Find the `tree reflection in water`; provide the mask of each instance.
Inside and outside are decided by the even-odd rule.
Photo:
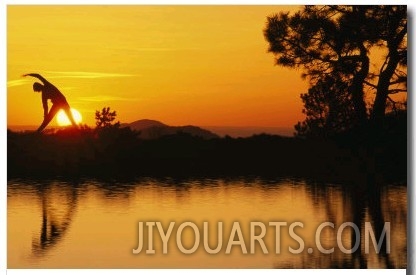
[[[333,231],[328,235],[321,231],[325,249],[335,248],[333,253],[323,254],[315,248],[313,253],[309,254],[305,252],[300,256],[300,261],[284,262],[275,262],[275,268],[406,268],[407,248],[407,203],[406,198],[402,192],[395,192],[395,186],[387,186],[380,181],[384,180],[370,175],[367,179],[367,184],[346,184],[333,186],[317,184],[310,186],[312,198],[317,208],[324,210],[328,221],[334,223],[334,229],[328,228]],[[341,251],[337,242],[337,230],[344,222],[353,222],[360,230],[360,236],[358,236],[360,246],[354,253],[346,254]],[[385,222],[390,222],[390,253],[386,253],[386,235],[380,247],[380,252],[376,253],[372,239],[369,243],[369,254],[365,253],[365,222],[370,222],[377,242],[383,234]],[[354,230],[343,230],[342,244],[348,251],[355,245],[357,236]]]

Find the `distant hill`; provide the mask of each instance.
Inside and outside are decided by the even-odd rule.
[[[155,139],[163,136],[176,134],[179,133],[185,133],[189,134],[193,136],[198,136],[207,139],[218,138],[219,136],[209,131],[196,126],[189,125],[185,126],[170,126],[156,120],[142,119],[143,120],[138,120],[131,123],[124,123],[119,126],[124,127],[129,127],[133,130],[139,131],[140,133],[139,137],[143,139]]]
[[[149,128],[154,127],[169,127],[169,126],[161,122],[155,120],[145,119],[140,119],[142,120],[138,120],[131,123],[127,123],[121,124],[121,127],[129,127],[134,130],[139,131]]]

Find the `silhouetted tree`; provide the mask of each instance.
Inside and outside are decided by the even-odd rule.
[[[120,123],[118,122],[113,124],[114,121],[116,117],[116,111],[110,111],[110,107],[104,107],[101,112],[97,110],[95,114],[96,123],[96,127],[99,129],[100,128],[104,128],[112,126],[119,126]]]
[[[302,122],[298,122],[295,126],[296,136],[318,136],[316,137],[330,136],[336,133],[343,132],[349,129],[353,123],[353,119],[352,115],[354,107],[351,102],[351,98],[348,94],[344,92],[346,84],[329,77],[326,78],[316,84],[307,91],[309,92],[300,95],[304,105],[303,113],[306,115],[306,119]]]
[[[406,6],[307,6],[293,15],[284,12],[268,17],[264,35],[270,46],[269,51],[275,55],[277,65],[293,68],[303,68],[302,76],[310,81],[311,88],[306,95],[302,95],[307,115],[306,125],[320,113],[315,113],[315,109],[321,110],[319,105],[324,104],[327,108],[339,113],[337,116],[341,119],[346,110],[329,108],[330,101],[317,101],[313,104],[309,99],[314,98],[319,91],[323,92],[322,85],[329,79],[333,82],[344,83],[339,86],[328,85],[326,92],[336,93],[333,99],[348,99],[351,103],[351,112],[342,123],[346,124],[339,129],[361,126],[366,123],[369,117],[377,124],[383,121],[386,111],[387,101],[391,93],[407,92],[406,80],[407,76],[407,11]],[[369,102],[365,95],[372,90],[376,90],[376,96],[373,103]],[[381,65],[374,70],[370,70],[370,64]],[[379,53],[370,55],[373,49],[377,49]],[[327,112],[324,121],[328,122]],[[368,102],[371,108],[366,108]]]
[[[402,92],[407,92],[407,6],[385,6],[379,7],[377,6],[374,13],[377,21],[377,31],[380,35],[380,41],[385,48],[387,53],[382,66],[379,72],[371,76],[378,77],[378,82],[373,86],[377,92],[373,107],[372,118],[376,123],[380,123],[384,118],[387,105],[387,100],[394,102],[388,95]]]

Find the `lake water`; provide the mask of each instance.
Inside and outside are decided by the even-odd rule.
[[[332,268],[336,267],[405,268],[407,255],[406,223],[407,219],[407,192],[405,186],[399,185],[371,188],[358,185],[348,188],[341,184],[325,185],[290,179],[267,180],[258,178],[232,179],[200,179],[190,180],[142,178],[131,182],[104,182],[92,180],[74,181],[48,181],[8,180],[8,268]],[[364,229],[366,220],[376,232],[389,221],[390,253],[376,253],[370,240],[370,253],[365,253],[365,238]],[[199,228],[200,242],[195,252],[188,254],[182,253],[177,244],[177,228],[186,222],[192,222]],[[153,247],[155,254],[145,254],[149,244],[147,222],[161,222],[165,233],[171,221],[175,223],[167,248],[167,254],[162,253],[163,243],[155,224],[153,232]],[[207,236],[212,250],[218,243],[218,224],[222,221],[222,248],[217,254],[210,254],[205,251],[203,243],[203,222],[207,222],[209,230]],[[347,226],[342,230],[338,230],[344,222],[354,222],[362,233],[359,237],[361,245],[357,252],[349,254],[341,252],[339,238],[344,249],[350,249],[354,243],[355,237],[353,227]],[[187,225],[180,236],[184,248],[190,250],[195,243],[195,231]],[[254,233],[249,230],[252,222],[264,223],[265,235],[262,239],[267,250],[267,255],[258,241],[251,245],[251,236],[262,233],[260,226],[255,227]],[[335,228],[325,227],[319,235],[320,244],[326,249],[335,248],[332,253],[325,254],[320,252],[316,243],[317,228],[324,222],[332,222]],[[139,238],[139,222],[143,222],[145,230],[143,251],[135,255],[132,250],[138,248]],[[301,244],[289,231],[289,227],[296,222],[302,223],[303,227],[297,226],[293,230],[305,246],[301,253],[290,253],[289,248],[300,251]],[[229,239],[235,221],[239,223],[247,255],[243,250],[238,234]],[[287,226],[281,226],[279,235],[275,226],[270,226],[269,222],[286,222]],[[226,253],[227,244],[234,241],[229,254]],[[280,246],[276,242],[278,234],[280,238]],[[381,252],[386,251],[386,246],[381,246]],[[276,247],[280,248],[280,252],[276,254]],[[252,245],[255,249],[251,254]]]

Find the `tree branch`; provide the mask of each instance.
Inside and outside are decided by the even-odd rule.
[[[377,88],[377,85],[371,83],[365,80],[364,79],[364,83],[369,86],[373,88]]]
[[[403,83],[407,81],[407,77],[399,76],[397,80],[390,82],[389,86],[390,85],[391,85]]]
[[[396,94],[402,92],[406,92],[407,94],[407,89],[391,89],[390,91],[389,89],[389,94]]]

